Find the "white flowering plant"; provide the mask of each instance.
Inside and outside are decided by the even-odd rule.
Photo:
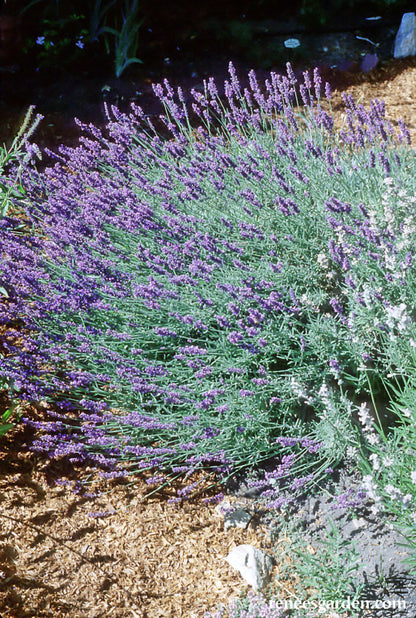
[[[368,412],[360,420],[364,428],[364,439],[365,451],[359,459],[363,473],[363,488],[372,502],[372,509],[374,513],[393,521],[396,528],[403,536],[403,545],[410,549],[409,564],[414,575],[416,571],[416,370],[414,375],[410,378],[389,383],[388,387],[392,392],[390,415],[392,429],[384,430]],[[409,354],[415,349],[411,347]]]

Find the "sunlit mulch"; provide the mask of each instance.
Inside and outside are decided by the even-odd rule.
[[[28,452],[3,451],[0,462],[0,509],[1,521],[0,544],[0,605],[2,618],[61,616],[80,617],[116,616],[181,617],[203,616],[204,611],[238,593],[242,587],[240,578],[223,559],[233,547],[242,543],[264,546],[267,535],[262,527],[224,531],[222,518],[215,511],[213,505],[206,505],[202,498],[177,506],[168,504],[168,498],[174,494],[170,487],[160,494],[145,498],[153,489],[143,480],[103,482],[95,472],[86,491],[77,494],[77,482],[65,478],[65,470],[44,465]],[[82,475],[87,479],[88,470]]]

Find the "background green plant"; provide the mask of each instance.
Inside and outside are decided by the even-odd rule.
[[[18,407],[19,409],[20,403],[16,402],[9,406],[9,408],[4,411],[0,417],[0,438],[15,426],[15,422],[10,422],[11,420],[18,421],[20,416],[18,412]]]
[[[114,36],[114,60],[115,74],[118,79],[127,67],[134,63],[142,64],[142,60],[136,57],[139,47],[139,31],[144,19],[139,19],[139,15],[140,7],[139,0],[125,0],[121,12],[116,21],[115,27],[107,26],[103,26],[102,30],[103,34],[110,34]],[[110,46],[106,39],[107,50]]]
[[[25,193],[21,181],[21,174],[28,160],[32,158],[34,154],[40,158],[40,152],[38,148],[32,145],[28,154],[28,141],[35,131],[42,119],[41,115],[37,115],[33,117],[35,106],[30,106],[23,120],[20,128],[10,145],[3,145],[0,149],[0,217],[4,217],[8,214],[12,203],[19,199],[21,200]]]
[[[71,68],[74,62],[89,55],[93,46],[98,44],[104,52],[113,59],[115,75],[119,78],[127,67],[134,63],[142,62],[136,55],[139,49],[139,34],[143,21],[141,14],[142,7],[139,0],[90,0],[86,2],[70,2],[63,0],[52,2],[48,0],[35,0],[22,9],[22,15],[33,19],[38,15],[36,32],[32,27],[33,35],[26,43],[26,52],[36,53],[40,68]]]
[[[34,116],[34,106],[30,106],[16,135],[8,146],[4,144],[0,149],[0,219],[9,215],[11,209],[14,216],[22,215],[24,211],[24,202],[25,192],[21,180],[22,173],[32,155],[41,156],[38,147],[30,147],[28,141],[35,131],[42,119],[41,115]],[[20,416],[19,411],[20,401],[13,401],[10,405],[0,416],[0,437],[6,433],[15,426],[15,422]],[[0,303],[8,298],[8,292],[2,284],[0,271]],[[19,234],[25,227],[25,222],[15,225],[15,233]],[[7,389],[8,385],[0,382],[0,391]],[[16,203],[20,204],[20,208],[16,208]]]

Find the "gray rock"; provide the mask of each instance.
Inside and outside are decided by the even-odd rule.
[[[364,57],[362,61],[360,66],[360,70],[366,73],[371,71],[372,70],[378,66],[379,60],[378,55],[374,54],[367,53]]]
[[[251,519],[251,515],[247,512],[240,508],[238,508],[231,512],[225,513],[224,520],[224,529],[227,530],[234,527],[247,528],[248,525]]]
[[[416,16],[414,12],[404,13],[398,32],[396,36],[394,47],[394,58],[401,58],[416,55]]]
[[[273,565],[273,561],[271,557],[253,546],[244,544],[237,547],[232,550],[226,558],[227,562],[238,571],[245,581],[257,591],[260,590],[270,582]]]

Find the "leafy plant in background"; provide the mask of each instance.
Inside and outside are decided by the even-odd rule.
[[[85,28],[73,27],[84,21],[84,16],[80,15],[72,15],[65,19],[51,20],[44,20],[42,31],[42,35],[37,37],[35,41],[28,45],[27,49],[33,52],[36,48],[39,66],[45,68],[52,66],[70,66],[78,59],[82,57],[85,44],[89,32]]]
[[[35,131],[41,120],[42,116],[38,114],[33,119],[34,106],[30,106],[26,114],[22,124],[17,134],[13,140],[10,146],[3,145],[0,149],[0,218],[7,216],[13,198],[23,197],[24,191],[21,181],[21,173],[28,160],[33,158],[34,155],[40,158],[40,151],[35,145],[29,145],[28,141]],[[13,168],[13,174],[10,173],[10,168]],[[9,172],[6,177],[6,170]]]
[[[78,10],[76,5],[67,3],[61,0],[53,3],[46,0],[35,0],[25,5],[20,14],[36,20],[37,26],[35,30],[32,25],[33,36],[29,36],[25,42],[24,51],[27,55],[35,56],[37,60],[37,68],[45,69],[70,67],[83,56],[83,50],[88,37],[87,23],[84,10]]]
[[[95,0],[91,9],[89,19],[89,37],[92,42],[97,41],[106,31],[106,27],[105,25],[108,14],[115,4],[117,0],[108,0],[106,3],[105,0]]]
[[[105,33],[109,33],[115,37],[114,50],[115,74],[118,79],[127,67],[134,63],[143,63],[136,56],[139,46],[139,32],[143,19],[139,21],[139,0],[124,0],[124,4],[121,10],[120,22],[117,28],[105,26],[101,29]]]
[[[24,8],[21,12],[30,14],[31,9],[40,5],[41,13],[39,32],[26,46],[26,50],[32,52],[37,50],[40,66],[46,67],[51,66],[57,67],[70,66],[77,60],[89,53],[92,44],[102,41],[106,52],[114,56],[115,77],[119,77],[130,64],[142,62],[136,56],[139,46],[139,35],[140,27],[143,21],[139,18],[140,6],[138,0],[110,0],[106,2],[102,0],[92,1],[79,5],[62,0],[53,3],[48,0],[36,0]]]

